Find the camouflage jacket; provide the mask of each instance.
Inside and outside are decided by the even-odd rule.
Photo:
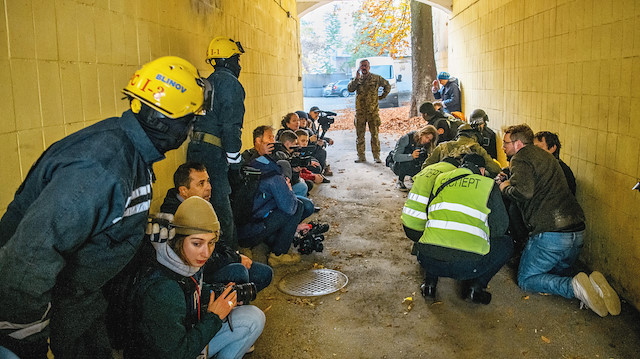
[[[391,90],[391,87],[388,81],[381,76],[376,74],[371,73],[367,76],[352,80],[348,85],[348,90],[351,92],[356,92],[356,118],[369,120],[374,119],[379,119],[379,110],[378,101],[385,98]],[[378,88],[383,87],[382,95],[378,96]]]
[[[461,160],[466,154],[475,153],[481,155],[485,159],[486,165],[486,171],[490,173],[490,177],[495,177],[501,170],[499,165],[489,155],[484,148],[473,139],[465,136],[460,136],[457,140],[453,141],[442,142],[436,147],[432,153],[423,164],[422,168],[438,162],[447,157],[452,157]]]

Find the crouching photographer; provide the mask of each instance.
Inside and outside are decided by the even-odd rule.
[[[315,146],[302,147],[298,146],[298,136],[293,131],[283,131],[280,137],[281,142],[275,142],[274,152],[272,156],[276,161],[283,160],[288,161],[291,166],[293,172],[292,185],[296,194],[306,197],[308,193],[313,187],[315,183],[325,183],[330,182],[319,174],[315,174],[308,169],[313,163],[311,155]]]
[[[326,133],[335,120],[334,118],[337,114],[334,112],[320,110],[317,106],[312,106],[308,114],[305,114],[311,122],[309,143],[318,145],[318,149],[312,155],[317,158],[324,170],[323,175],[330,176],[333,174],[326,160],[326,150],[327,145],[334,145],[334,140],[326,136]]]
[[[404,181],[406,176],[414,177],[421,170],[421,166],[433,149],[437,143],[438,135],[436,127],[428,125],[417,131],[412,131],[402,136],[398,141],[394,150],[390,152],[386,160],[386,164],[398,177],[396,188],[402,191],[408,191]]]

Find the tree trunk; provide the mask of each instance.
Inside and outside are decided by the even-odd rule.
[[[410,3],[411,17],[411,33],[412,55],[412,90],[411,105],[409,113],[410,117],[419,116],[418,110],[420,105],[426,101],[432,101],[434,98],[431,91],[431,83],[436,77],[436,67],[434,55],[433,29],[432,18],[432,10],[431,6],[415,0]]]

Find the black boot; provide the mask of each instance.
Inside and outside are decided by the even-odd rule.
[[[425,280],[423,284],[422,284],[420,288],[422,296],[426,299],[428,298],[433,299],[435,299],[436,293],[436,289],[438,278],[436,277],[434,278],[425,278]]]
[[[466,286],[463,290],[463,297],[465,300],[469,300],[475,303],[484,304],[486,305],[490,303],[492,298],[491,294],[479,286],[475,285]]]

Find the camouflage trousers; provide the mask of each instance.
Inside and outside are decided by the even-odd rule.
[[[367,119],[356,116],[355,123],[357,139],[356,140],[356,144],[358,159],[363,160],[365,159],[365,134],[367,125],[368,125],[371,138],[371,149],[374,159],[380,159],[380,150],[379,133],[380,119],[378,115],[373,118]]]

